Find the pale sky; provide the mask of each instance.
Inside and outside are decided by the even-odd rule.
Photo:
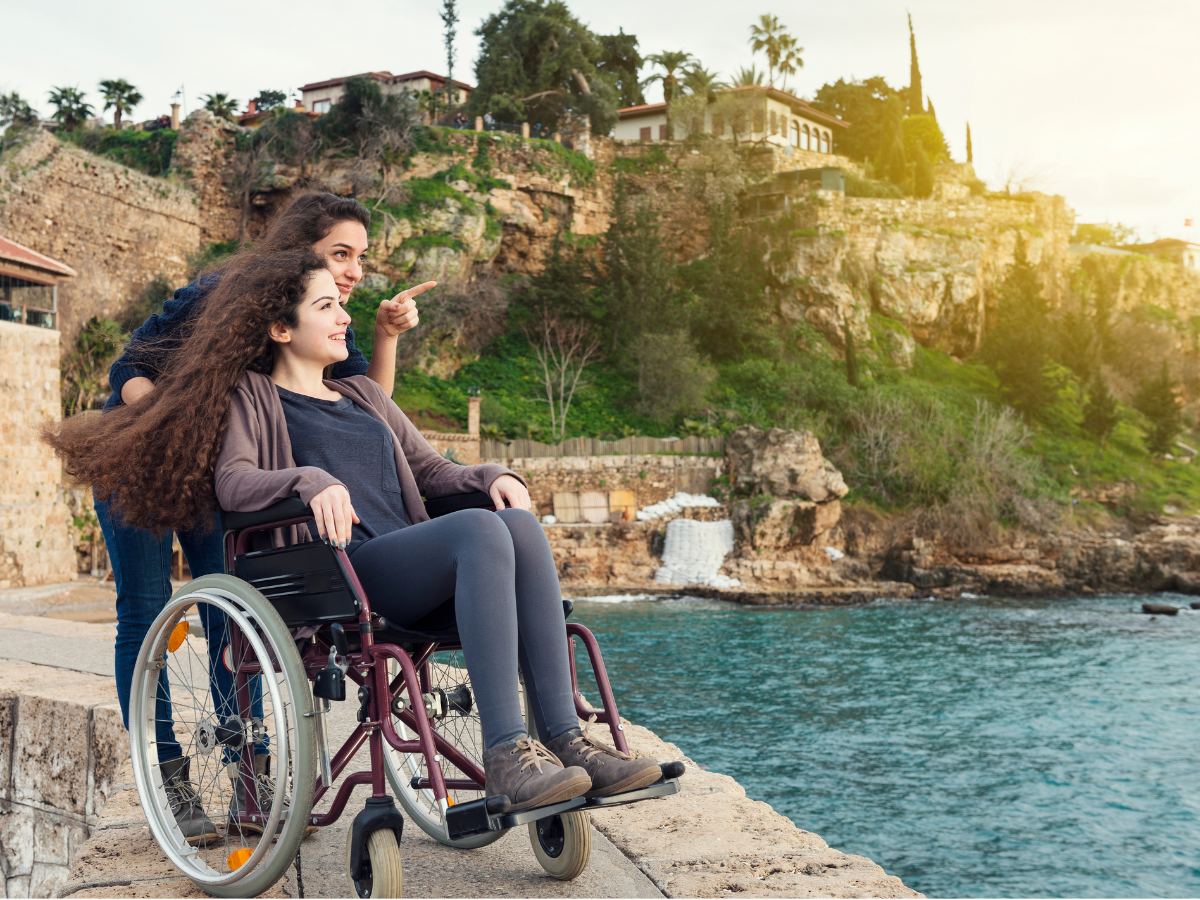
[[[807,98],[826,81],[883,74],[894,87],[908,84],[907,8],[914,17],[923,81],[956,159],[964,159],[964,123],[971,123],[977,173],[994,187],[1015,167],[1038,176],[1038,189],[1064,194],[1080,221],[1119,221],[1139,227],[1143,239],[1171,236],[1200,241],[1200,175],[1195,162],[1200,136],[1200,92],[1196,92],[1196,41],[1200,31],[1200,1],[1163,0],[1144,6],[1111,0],[836,0],[832,2],[764,2],[757,6],[711,0],[567,0],[572,11],[595,31],[635,33],[643,54],[683,48],[725,75],[753,62],[747,41],[749,25],[763,12],[775,13],[804,47],[804,68],[788,87]],[[133,115],[140,120],[168,111],[172,94],[183,85],[189,110],[197,107],[200,94],[225,91],[242,101],[264,89],[291,90],[307,82],[372,70],[446,70],[438,2],[365,0],[335,4],[304,0],[223,0],[98,4],[69,0],[1,1],[0,90],[17,90],[47,115],[50,86],[80,86],[99,109],[98,81],[123,76],[147,97]],[[477,40],[472,32],[500,0],[461,0],[456,77],[473,84]]]

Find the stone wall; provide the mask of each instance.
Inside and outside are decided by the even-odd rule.
[[[553,493],[557,491],[583,492],[591,491],[632,490],[636,496],[636,506],[640,508],[657,503],[682,491],[698,494],[707,494],[713,478],[721,472],[723,465],[721,457],[653,455],[608,456],[488,459],[482,461],[502,463],[524,477],[529,485],[534,511],[539,516],[553,514]]]
[[[188,270],[187,256],[199,249],[201,234],[198,196],[183,186],[142,174],[39,132],[0,164],[0,234],[73,267],[79,274],[58,287],[58,327],[66,344],[72,344],[81,327],[93,316],[118,317],[144,283],[160,273],[175,285],[184,283]]]
[[[61,419],[59,380],[59,332],[35,327],[0,321],[0,467],[4,471],[0,483],[0,589],[75,579],[76,564],[69,509],[62,499],[62,462],[39,439],[43,424]]]
[[[6,660],[0,682],[0,813],[0,880],[5,898],[50,897],[65,880],[78,850],[84,845],[114,787],[118,770],[128,755],[128,743],[112,678]],[[104,627],[26,618],[25,622],[52,622],[57,629],[99,629]],[[18,619],[4,618],[5,625],[11,627]],[[111,627],[105,632],[111,641]]]

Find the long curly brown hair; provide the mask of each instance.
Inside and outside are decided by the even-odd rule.
[[[223,268],[221,277],[195,318],[182,347],[173,355],[151,394],[130,405],[116,407],[102,414],[81,414],[45,430],[43,439],[64,458],[69,472],[92,487],[97,498],[110,501],[125,523],[160,533],[210,524],[216,508],[213,475],[232,395],[247,368],[269,373],[274,356],[267,328],[276,321],[295,327],[298,307],[312,273],[324,267],[324,262],[311,248],[278,252],[242,252]]]

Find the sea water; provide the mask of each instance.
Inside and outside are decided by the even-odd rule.
[[[1140,613],[1142,597],[1105,596],[1063,600],[880,601],[870,605],[819,611],[746,607],[698,599],[577,602],[574,618],[598,634],[621,714],[678,745],[698,763],[735,778],[749,793],[843,852],[865,855],[927,896],[1058,897],[1200,896],[1200,611],[1153,617]],[[1187,607],[1186,597],[1153,598]]]

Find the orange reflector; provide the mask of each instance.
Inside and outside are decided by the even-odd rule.
[[[236,870],[246,863],[252,855],[252,851],[247,848],[242,848],[235,851],[229,856],[227,860],[230,870]]]
[[[186,619],[180,621],[174,628],[170,635],[167,646],[169,651],[173,653],[179,649],[183,644],[189,632],[189,624]]]
[[[449,797],[447,797],[447,802],[448,806],[452,806],[456,804],[453,798]]]

